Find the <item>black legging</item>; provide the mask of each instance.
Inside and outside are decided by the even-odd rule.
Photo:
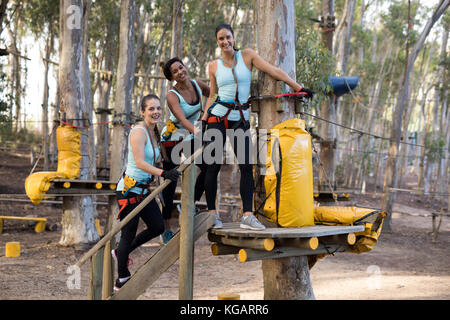
[[[118,263],[118,274],[119,278],[129,277],[131,274],[127,267],[128,256],[133,250],[164,232],[164,225],[160,209],[155,199],[153,199],[134,217],[121,229],[121,235],[119,244],[116,252]],[[120,212],[120,220],[122,221],[132,210],[138,206],[140,202],[128,205]],[[147,228],[137,235],[136,234],[138,226],[139,216],[146,223]],[[116,192],[116,199],[120,200],[125,198],[120,191]],[[129,191],[126,198],[132,198],[138,195]]]
[[[254,188],[253,171],[253,167],[250,161],[252,143],[250,135],[245,135],[244,147],[245,155],[245,159],[239,159],[243,157],[238,152],[238,148],[242,145],[243,141],[238,141],[238,137],[236,134],[232,143],[233,147],[234,153],[238,158],[238,162],[241,176],[240,179],[240,191],[243,207],[243,212],[253,212],[253,192]],[[206,164],[205,193],[208,207],[208,211],[217,209],[215,205],[217,192],[217,177],[221,167],[221,163]],[[222,133],[223,141],[222,152],[226,141],[226,130],[224,122],[218,123],[208,123],[208,130],[213,129],[217,129]],[[234,128],[235,130],[240,129],[246,131],[249,126],[241,122],[239,124],[235,121],[228,121],[229,129]],[[206,142],[205,144],[214,143],[214,139],[210,142]],[[215,157],[215,148],[211,155]],[[220,160],[222,160],[222,155],[219,156]]]
[[[177,183],[171,182],[162,192],[164,202],[164,206],[162,212],[164,221],[170,219],[172,214],[173,208],[173,204]],[[194,195],[194,202],[199,201],[205,189],[205,182],[206,166],[202,164],[197,166],[200,170],[199,174],[196,181]],[[174,168],[179,164],[175,164],[170,158],[170,156],[174,147],[166,147],[166,153],[169,159],[163,161],[163,170],[169,170]],[[185,142],[191,144],[191,154],[193,153],[194,147],[194,139]],[[185,156],[189,158],[190,154],[187,154]]]

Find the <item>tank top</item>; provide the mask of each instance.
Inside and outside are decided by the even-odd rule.
[[[141,183],[145,183],[151,180],[152,175],[138,168],[137,168],[133,153],[132,148],[130,141],[131,132],[138,129],[144,130],[147,137],[147,142],[144,149],[144,158],[146,162],[152,165],[155,165],[154,160],[159,158],[160,152],[158,147],[154,147],[155,154],[153,153],[153,149],[149,135],[145,127],[139,126],[135,126],[130,132],[128,139],[128,147],[127,164],[125,174],[137,181]],[[122,176],[117,185],[116,191],[122,191],[124,187],[124,181]],[[142,188],[137,187],[133,187],[128,191],[139,194],[142,192]],[[149,191],[145,189],[144,194]]]
[[[215,74],[220,100],[226,101],[235,100],[236,92],[236,86],[232,70],[232,68],[224,66],[222,59],[217,59],[217,70]],[[235,68],[235,73],[238,81],[239,101],[242,105],[248,101],[250,92],[251,78],[251,72],[245,64],[240,50],[235,52],[237,62]],[[228,108],[217,103],[211,110],[211,114],[217,116],[223,116],[228,110]],[[241,118],[240,114],[238,110],[232,110],[227,117],[229,121],[239,121]],[[245,119],[249,121],[249,109],[243,111]]]
[[[177,90],[173,89],[168,91],[176,94],[179,100],[179,103],[182,110],[188,121],[195,125],[195,123],[199,118],[202,107],[202,91],[199,86],[195,80],[191,80],[192,83],[196,92],[197,99],[193,104],[189,104]],[[169,120],[176,122],[178,129],[174,132],[172,134],[169,139],[164,141],[177,141],[182,139],[190,133],[185,127],[181,125],[176,117],[170,112]],[[163,137],[163,134],[167,129],[165,125],[161,132],[161,137]],[[191,134],[185,138],[185,141],[190,141],[192,138]]]

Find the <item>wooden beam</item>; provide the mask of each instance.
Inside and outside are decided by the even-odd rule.
[[[212,234],[208,234],[208,239],[212,242],[217,242],[226,245],[233,246],[241,248],[250,248],[259,250],[272,251],[275,246],[275,241],[271,238],[263,238],[259,239],[251,238],[245,239],[247,238],[233,238],[223,237]]]
[[[223,255],[236,254],[238,253],[240,249],[239,247],[224,245],[220,243],[213,243],[211,246],[211,251],[214,256]]]
[[[317,237],[312,237],[310,238],[298,238],[292,239],[288,238],[284,239],[277,239],[276,244],[278,245],[276,246],[289,247],[298,248],[302,249],[315,250],[317,249],[319,245],[319,241]]]
[[[104,252],[104,248],[100,249],[95,255],[91,257],[90,272],[89,293],[88,300],[102,300],[102,282],[103,266]]]
[[[354,233],[347,233],[349,234],[329,235],[331,236],[320,237],[319,240],[320,243],[331,244],[352,245],[356,244],[356,237]]]
[[[305,256],[310,255],[314,255],[318,254],[340,252],[344,251],[349,250],[349,247],[341,245],[329,245],[325,246],[321,244],[316,250],[306,249],[287,247],[278,247],[270,252],[259,250],[244,248],[239,251],[239,260],[242,262],[257,261],[255,260],[275,259],[289,257]]]
[[[154,282],[174,263],[178,260],[180,249],[180,233],[177,233],[166,245],[162,247],[140,267],[125,285],[116,293],[109,298],[111,300],[133,300],[137,298]],[[211,214],[204,212],[194,217],[194,242],[198,239],[215,223],[215,219]]]
[[[195,164],[191,164],[183,173],[182,180],[181,209],[180,222],[180,245],[179,280],[179,300],[193,300],[193,270],[194,248],[194,241],[193,237],[194,221],[193,213],[195,212],[194,199],[194,195],[196,172],[196,168]]]

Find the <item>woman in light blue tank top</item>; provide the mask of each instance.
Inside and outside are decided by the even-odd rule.
[[[163,68],[164,76],[170,81],[175,81],[175,85],[169,91],[167,95],[167,101],[170,112],[170,119],[178,129],[170,134],[166,134],[167,130],[167,125],[162,131],[162,144],[165,150],[166,157],[163,162],[163,170],[169,170],[175,168],[180,162],[182,147],[184,154],[187,159],[194,151],[195,144],[192,136],[200,131],[197,125],[202,109],[202,96],[209,97],[209,86],[201,80],[194,80],[190,78],[188,71],[180,58],[174,57],[167,61]],[[163,215],[165,230],[162,236],[162,242],[166,243],[174,234],[171,229],[170,224],[170,219],[174,208],[173,203],[176,187],[176,183],[171,183],[164,189],[162,194],[164,200]],[[204,191],[205,174],[206,170],[204,165],[199,165],[200,172],[197,178],[195,186],[194,201],[199,201]],[[181,149],[179,144],[175,149],[175,146],[182,140],[184,141]]]
[[[263,59],[251,48],[236,50],[234,45],[235,41],[233,29],[227,24],[221,24],[216,29],[216,40],[221,52],[220,58],[209,63],[208,70],[210,81],[210,96],[207,101],[204,114],[201,119],[207,122],[208,131],[212,129],[219,130],[222,134],[222,144],[226,143],[226,129],[241,129],[245,131],[249,129],[249,109],[240,106],[245,105],[249,98],[251,79],[251,71],[253,67],[268,74],[273,78],[284,82],[296,91],[305,92],[307,98],[312,98],[314,92],[301,86],[288,76],[283,70],[270,64]],[[250,162],[252,146],[250,135],[243,135],[241,139],[236,134],[231,142],[234,148],[234,152],[238,159],[241,176],[240,185],[240,193],[243,205],[243,215],[240,226],[248,229],[259,230],[266,229],[255,217],[252,213],[253,209],[253,191],[254,187],[253,174],[253,167]],[[207,166],[205,185],[205,190],[209,213],[216,214],[216,227],[223,227],[220,218],[216,212],[215,204],[217,189],[217,176],[221,167],[221,163],[214,163]],[[216,91],[221,101],[229,102],[240,110],[233,110],[219,103],[214,103]],[[245,149],[245,159],[241,162],[237,151],[238,147],[243,145]]]
[[[176,169],[170,170],[163,170],[156,167],[156,160],[159,156],[159,134],[157,130],[156,123],[160,121],[161,115],[160,99],[155,95],[148,95],[143,98],[141,105],[141,114],[144,120],[138,123],[130,132],[128,142],[128,160],[125,173],[117,185],[116,194],[119,210],[118,219],[123,220],[149,193],[146,186],[153,176],[161,176],[165,179],[169,179],[176,182],[180,174]],[[113,249],[111,253],[118,263],[118,278],[115,283],[114,289],[118,291],[131,276],[128,266],[129,254],[136,248],[164,232],[163,219],[157,202],[153,199],[121,229],[121,238],[117,249]],[[148,227],[137,235],[136,234],[140,217]],[[127,181],[136,182],[134,186]]]

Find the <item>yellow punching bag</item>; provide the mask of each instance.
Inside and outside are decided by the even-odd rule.
[[[266,199],[264,210],[266,216],[268,220],[276,223],[282,227],[298,227],[314,225],[313,176],[311,138],[309,134],[305,129],[304,121],[300,119],[294,118],[283,122],[270,129],[270,133],[267,145],[266,176],[265,174],[264,182],[266,193]]]

